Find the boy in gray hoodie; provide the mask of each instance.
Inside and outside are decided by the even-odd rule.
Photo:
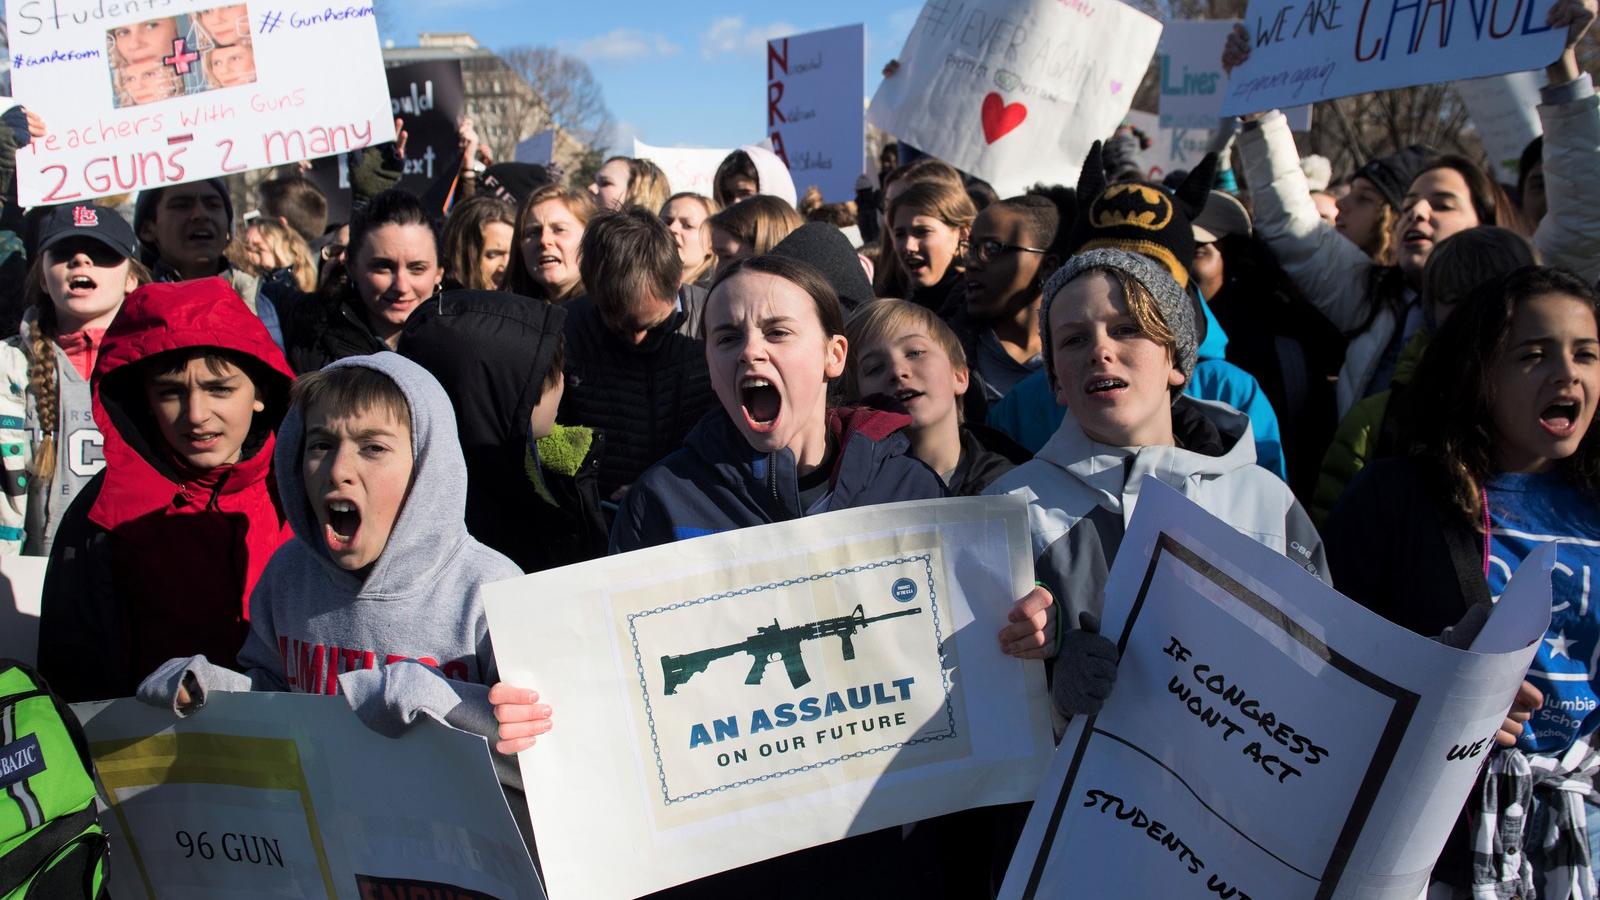
[[[450,399],[432,375],[402,356],[388,352],[342,359],[294,384],[292,406],[281,426],[274,460],[280,500],[296,538],[275,552],[250,599],[250,631],[238,659],[242,673],[213,664],[203,656],[169,660],[139,685],[139,699],[184,715],[204,705],[207,691],[269,690],[343,695],[366,725],[394,736],[425,714],[453,726],[492,738],[497,734],[487,686],[499,681],[478,586],[522,574],[516,564],[470,537],[464,523],[467,474]],[[515,765],[499,765],[503,781],[516,784]]]

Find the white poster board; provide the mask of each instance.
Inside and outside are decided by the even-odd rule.
[[[1505,183],[1516,184],[1521,153],[1533,139],[1542,135],[1542,126],[1536,109],[1540,101],[1540,88],[1545,80],[1543,73],[1527,71],[1456,82],[1454,88],[1468,110],[1470,119],[1494,166],[1497,178]]]
[[[633,157],[652,160],[666,174],[672,193],[691,192],[709,197],[713,196],[715,172],[722,162],[733,149],[662,147],[649,145],[635,139],[633,147]]]
[[[962,3],[927,0],[898,57],[899,69],[879,85],[868,111],[868,121],[913,146],[989,182],[1002,197],[1018,194],[1035,182],[1073,184],[1092,141],[1109,138],[1121,122],[1148,67],[1161,32],[1160,22],[1115,0],[978,0]]]
[[[854,200],[856,178],[864,171],[865,135],[864,98],[865,28],[858,24],[774,39],[767,43],[766,130],[774,152],[788,167],[798,192],[803,193],[808,186],[817,185],[827,203]]]
[[[1023,801],[1031,797],[1054,746],[1042,665],[1002,655],[995,640],[1014,601],[1032,587],[1032,565],[1025,504],[1019,497],[985,497],[874,506],[688,540],[489,585],[483,594],[502,679],[539,690],[557,709],[554,729],[520,757],[532,820],[559,823],[537,837],[546,881],[556,899],[631,897],[815,845],[976,806]],[[627,847],[626,865],[617,865],[617,847]]]
[[[1227,35],[1239,20],[1174,20],[1166,22],[1157,51],[1160,123],[1163,128],[1214,131],[1222,114],[1222,105],[1229,79],[1221,64],[1221,56]],[[1302,132],[1310,130],[1311,106],[1305,105],[1284,110],[1292,131]]]
[[[1549,623],[1552,546],[1529,559],[1468,652],[1453,649],[1386,622],[1319,582],[1292,561],[1229,527],[1152,478],[1148,478],[1107,582],[1104,631],[1121,649],[1115,690],[1099,715],[1072,720],[1039,795],[1001,891],[1002,898],[1243,896],[1280,899],[1417,900]]]
[[[1245,20],[1253,44],[1249,59],[1235,70],[1223,105],[1224,114],[1237,115],[1369,92],[1543,68],[1558,58],[1564,45],[1565,31],[1549,28],[1544,22],[1554,0],[1528,0],[1515,5],[1423,3],[1399,0],[1377,3],[1339,3],[1334,0],[1299,0],[1291,5],[1274,0],[1251,0]]]
[[[521,163],[547,165],[553,161],[556,133],[555,129],[546,129],[517,144],[514,151],[514,161]]]
[[[17,152],[19,201],[25,206],[58,203],[141,190],[331,155],[395,139],[389,95],[371,3],[332,6],[318,0],[280,0],[224,5],[211,0],[173,0],[152,13],[152,3],[107,3],[100,0],[7,3],[15,98],[43,118],[50,131]]]
[[[6,555],[0,557],[0,658],[16,659],[31,666],[36,664],[38,633],[42,591],[48,560],[44,557]]]
[[[75,705],[111,805],[100,815],[113,846],[112,894],[120,898],[296,897],[300,898],[439,897],[543,900],[544,894],[494,772],[485,739],[424,719],[397,740],[382,736],[362,725],[342,698],[287,694],[212,692],[205,707],[184,720],[133,699]]]

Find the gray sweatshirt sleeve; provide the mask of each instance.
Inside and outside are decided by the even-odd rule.
[[[253,684],[249,676],[212,664],[202,655],[185,658],[174,658],[161,665],[139,685],[135,694],[140,701],[159,708],[166,708],[183,718],[204,706],[209,690],[244,692],[252,690]],[[185,707],[178,706],[178,688],[187,681],[191,703]]]
[[[355,713],[369,728],[388,737],[399,737],[422,716],[427,716],[452,727],[486,737],[492,742],[498,739],[498,728],[488,697],[488,686],[445,678],[438,670],[413,660],[402,660],[379,668],[350,671],[339,676],[340,690]],[[514,758],[491,752],[501,784],[521,789],[521,777]]]

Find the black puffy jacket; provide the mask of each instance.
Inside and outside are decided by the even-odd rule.
[[[566,311],[543,301],[492,291],[457,290],[425,302],[408,319],[398,350],[436,376],[451,398],[467,470],[466,525],[473,537],[510,558],[527,573],[604,556],[609,538],[599,503],[593,449],[570,474],[541,469],[542,492],[529,476],[530,414],[543,395],[546,378],[557,356]]]
[[[639,345],[631,345],[606,328],[596,308],[583,297],[566,302],[566,389],[557,419],[563,424],[588,426],[601,434],[606,449],[600,461],[599,484],[602,497],[609,497],[680,446],[688,432],[717,401],[710,385],[703,342],[678,332],[687,315],[680,310],[652,330]]]

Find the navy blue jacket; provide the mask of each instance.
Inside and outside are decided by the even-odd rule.
[[[766,454],[752,448],[721,407],[703,417],[688,434],[682,447],[645,472],[626,495],[611,533],[612,554],[729,530],[802,517],[795,457],[788,449]],[[927,465],[909,454],[910,441],[900,430],[911,423],[908,415],[862,407],[829,409],[828,425],[837,447],[826,511],[902,501],[939,498],[948,495],[941,480]]]

